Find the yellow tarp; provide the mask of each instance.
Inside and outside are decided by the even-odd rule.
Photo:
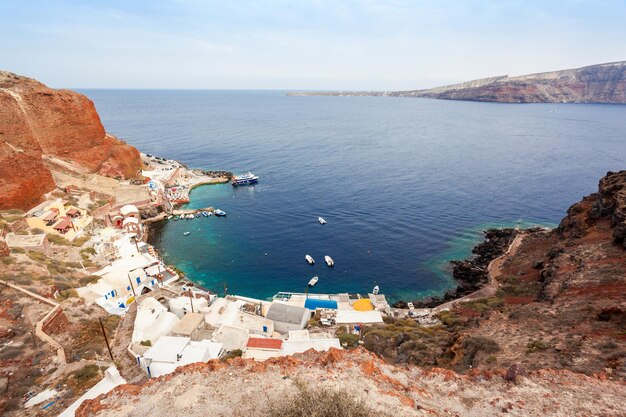
[[[370,300],[368,299],[359,299],[353,303],[353,308],[357,311],[369,311],[374,310],[373,306]]]

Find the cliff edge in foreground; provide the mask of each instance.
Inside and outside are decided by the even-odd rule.
[[[72,91],[50,89],[38,81],[0,70],[0,209],[28,209],[37,204],[43,194],[53,189],[55,185],[51,172],[51,165],[58,167],[67,164],[91,173],[128,178],[135,177],[141,166],[139,151],[106,133],[92,101],[83,95]]]

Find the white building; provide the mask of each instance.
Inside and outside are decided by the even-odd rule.
[[[202,362],[207,362],[212,359],[218,358],[222,350],[222,344],[213,342],[207,340],[197,341],[192,341],[187,337],[182,337],[162,336],[158,340],[140,359],[140,367],[147,373],[149,377],[157,377],[171,373],[178,367],[193,363]]]

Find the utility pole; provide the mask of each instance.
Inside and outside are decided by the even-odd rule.
[[[100,317],[98,319],[100,324],[105,341],[112,361],[114,361],[113,355],[110,347],[109,343],[104,326]]]
[[[134,297],[136,298],[136,295],[134,287],[132,280],[130,276],[130,273],[127,273],[127,274],[132,291]]]

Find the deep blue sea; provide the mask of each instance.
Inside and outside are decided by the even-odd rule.
[[[227,211],[228,217],[164,222],[151,239],[169,263],[177,264],[192,279],[220,292],[225,281],[231,293],[265,298],[279,291],[303,292],[310,277],[320,276],[315,292],[368,292],[376,283],[391,301],[441,293],[453,285],[448,272],[448,260],[467,256],[484,228],[495,225],[534,224],[555,225],[571,204],[597,189],[598,180],[608,171],[626,168],[626,105],[504,104],[379,97],[287,97],[283,91],[230,91],[84,90],[94,102],[107,130],[143,151],[178,160],[191,167],[240,173],[251,171],[261,177],[257,186],[234,188],[227,184],[201,187],[193,191],[190,207],[214,206]],[[327,253],[335,259],[335,269],[327,268],[322,260]],[[317,261],[314,267],[305,263],[304,254],[311,254]],[[322,215],[329,223],[322,227],[316,220]]]

